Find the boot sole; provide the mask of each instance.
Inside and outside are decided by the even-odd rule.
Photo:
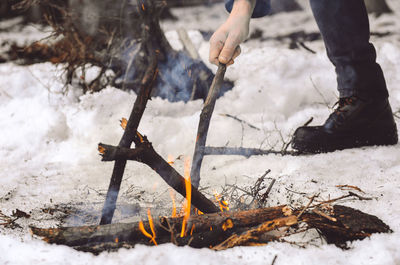
[[[327,134],[327,140],[324,142],[302,141],[297,141],[294,137],[292,147],[301,153],[320,153],[333,152],[333,151],[359,147],[366,146],[377,146],[394,145],[398,143],[398,138],[397,131],[396,127],[391,127],[389,128],[384,128],[370,129],[366,130],[366,133],[357,135],[348,135],[345,137],[338,138],[334,138]]]

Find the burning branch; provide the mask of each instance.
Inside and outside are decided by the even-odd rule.
[[[166,161],[156,152],[146,137],[138,133],[134,140],[136,144],[136,149],[131,149],[119,146],[117,147],[99,143],[99,148],[102,152],[102,161],[134,160],[146,164],[160,175],[168,185],[174,189],[184,197],[186,198],[186,191],[187,181]],[[219,212],[219,208],[215,205],[202,194],[192,185],[190,185],[191,195],[191,200],[193,205],[204,213],[208,213]]]

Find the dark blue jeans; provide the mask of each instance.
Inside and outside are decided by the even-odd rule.
[[[374,47],[369,41],[370,34],[369,23],[366,8],[363,0],[309,0],[317,23],[324,40],[327,52],[329,58],[336,68],[338,87],[340,97],[357,96],[364,99],[377,98],[387,98],[388,94],[383,73],[380,66],[376,62],[376,52]]]
[[[375,98],[386,98],[388,95],[384,78],[381,68],[376,62],[376,52],[374,47],[369,41],[370,34],[369,23],[366,8],[363,0],[310,0],[310,2],[313,12],[326,46],[328,56],[336,68],[338,87],[340,97],[357,96],[364,99]],[[254,12],[252,17],[261,17],[267,15],[270,8],[270,0],[257,0]],[[234,0],[225,0],[227,9],[229,12],[232,8]]]

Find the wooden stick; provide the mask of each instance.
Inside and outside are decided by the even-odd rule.
[[[268,221],[255,228],[249,229],[251,230],[246,231],[240,235],[235,234],[230,237],[226,240],[217,246],[213,247],[214,250],[224,250],[236,246],[240,246],[245,244],[252,240],[258,240],[259,237],[265,233],[284,226],[288,227],[297,224],[298,220],[296,216],[292,215],[293,216],[277,218],[271,221]]]
[[[153,82],[156,78],[158,73],[157,66],[158,62],[156,53],[153,49],[153,46],[151,42],[146,40],[150,33],[144,26],[142,34],[145,42],[147,44],[148,54],[150,54],[149,65],[142,80],[139,93],[136,99],[127,124],[126,128],[118,146],[128,148],[130,147],[136,134],[136,132],[150,96]],[[126,164],[126,159],[120,159],[115,161],[114,167],[102,212],[100,224],[110,224],[112,220],[116,206],[116,204],[123,176]]]
[[[285,155],[297,156],[299,153],[295,151],[283,151],[269,150],[254,148],[232,147],[216,147],[206,146],[203,150],[203,156],[210,155],[235,155],[247,157],[262,155],[266,155],[273,154],[286,156]]]
[[[337,222],[337,219],[328,215],[316,208],[315,207],[312,211],[317,214],[333,222]]]
[[[202,162],[204,155],[203,150],[205,146],[210,122],[217,98],[219,94],[220,88],[221,88],[226,70],[226,65],[220,63],[217,71],[212,83],[206,100],[200,116],[199,124],[197,134],[196,142],[191,171],[191,176],[192,182],[195,187],[199,187],[200,181],[200,171]]]
[[[199,59],[199,55],[193,43],[188,35],[187,31],[183,28],[179,28],[177,31],[179,38],[181,41],[185,49],[188,53],[191,58],[196,60]]]

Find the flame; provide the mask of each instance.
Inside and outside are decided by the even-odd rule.
[[[106,150],[103,146],[99,145],[98,144],[98,149],[99,153],[104,155],[106,151]]]
[[[152,240],[155,245],[157,245],[157,244],[155,240],[156,236],[153,220],[151,214],[150,209],[148,209],[148,213],[147,211],[149,223],[151,231],[153,236]]]
[[[118,237],[117,238],[116,237],[114,241],[116,242],[114,243],[119,243],[119,241]]]
[[[188,220],[190,216],[191,208],[191,188],[190,169],[190,159],[185,159],[185,163],[184,172],[185,180],[186,198],[186,202],[184,206],[184,216],[182,224],[181,237],[187,236],[186,235],[186,225]]]
[[[145,229],[142,221],[140,221],[139,224],[139,229],[146,237],[151,238],[152,238],[152,234],[151,236]]]
[[[126,118],[122,118],[120,121],[120,125],[124,131],[126,129],[128,121]]]
[[[136,133],[139,138],[140,142],[143,143],[144,141],[144,139],[142,135],[137,131]]]
[[[143,3],[142,4],[141,6],[143,11],[145,11],[145,7]]]
[[[172,189],[168,190],[170,191],[170,196],[172,201],[173,207],[172,213],[172,217],[177,217],[177,213],[175,199],[175,194],[173,190]]]
[[[227,229],[233,228],[234,225],[232,220],[230,219],[228,219],[223,223],[222,228],[225,232]]]
[[[228,201],[224,200],[223,196],[219,194],[216,191],[214,194],[215,198],[219,205],[221,212],[228,211],[229,211],[229,205]]]
[[[174,157],[172,155],[168,155],[167,161],[169,165],[170,163],[170,165],[174,164]]]
[[[148,213],[147,211],[149,223],[152,234],[152,235],[148,233],[145,229],[142,221],[139,222],[139,229],[146,237],[150,238],[150,240],[155,244],[153,245],[157,245],[157,243],[155,239],[156,237],[153,220],[151,214],[150,209],[148,209]]]

